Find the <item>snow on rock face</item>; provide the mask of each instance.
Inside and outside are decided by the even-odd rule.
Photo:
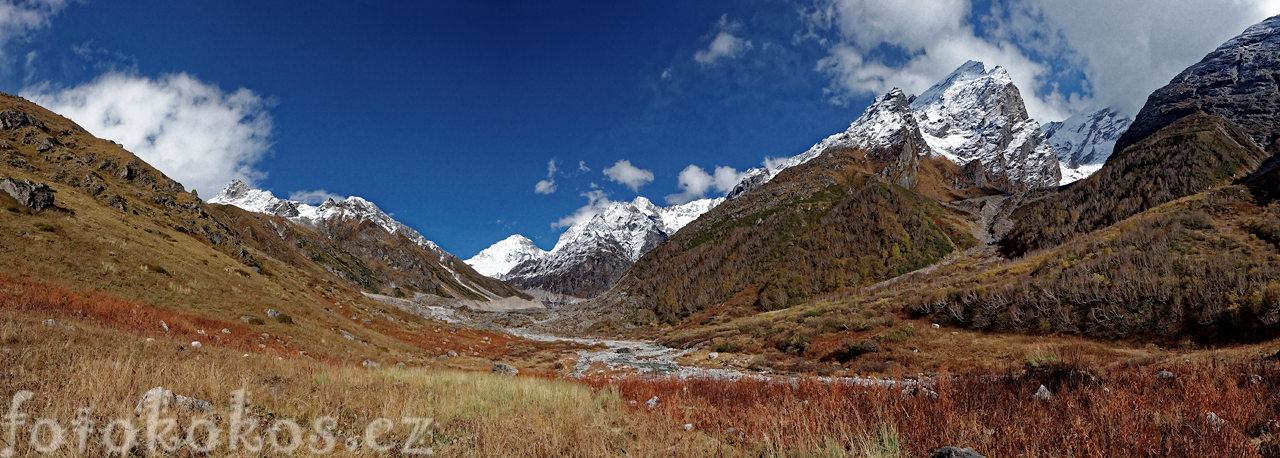
[[[913,100],[911,105],[926,141],[934,153],[962,166],[977,160],[986,171],[988,184],[1007,193],[1058,186],[1060,176],[1055,149],[1045,138],[1038,122],[1029,118],[1019,91],[1005,69],[998,66],[986,71],[982,63],[970,61]]]
[[[1054,145],[1062,171],[1062,178],[1060,184],[1067,184],[1087,177],[1101,168],[1113,151],[1116,142],[1132,122],[1131,118],[1122,115],[1110,107],[1094,111],[1087,111],[1073,116],[1064,121],[1047,123],[1043,127],[1047,139]]]
[[[787,159],[768,161],[764,167],[747,170],[738,184],[726,197],[733,198],[758,187],[771,180],[782,171],[807,162],[819,156],[826,151],[837,148],[862,148],[871,152],[892,150],[900,146],[905,137],[920,138],[919,129],[907,98],[903,92],[896,88],[878,98],[843,132],[832,135],[813,146],[805,152]],[[908,183],[898,183],[910,187]]]
[[[767,161],[764,167],[749,170],[728,197],[732,198],[759,187],[784,170],[809,161],[834,148],[856,147],[866,149],[872,159],[882,163],[881,176],[910,188],[918,156],[929,154],[941,156],[962,167],[976,160],[985,175],[981,183],[1011,192],[1056,186],[1060,175],[1055,152],[1035,121],[1029,118],[1019,91],[1004,68],[996,67],[987,72],[983,63],[969,61],[919,96],[910,99],[897,88],[878,98],[846,131],[830,136],[801,154],[787,159]]]
[[[662,208],[641,196],[629,202],[611,202],[590,218],[576,223],[565,230],[552,250],[543,252],[522,236],[516,235],[499,242],[466,261],[480,272],[525,288],[537,288],[564,294],[589,296],[603,291],[612,285],[630,265],[684,226],[723,201],[723,198],[697,200],[684,204]]]
[[[483,250],[473,257],[464,261],[480,274],[499,279],[504,279],[505,275],[518,265],[526,261],[540,259],[548,253],[537,246],[526,237],[517,234],[509,237]]]
[[[233,180],[229,185],[216,195],[208,200],[209,203],[232,205],[248,211],[270,214],[283,217],[303,225],[314,226],[325,221],[341,219],[372,222],[393,234],[403,234],[416,244],[441,257],[451,256],[433,242],[428,240],[415,230],[394,219],[368,200],[353,196],[341,201],[330,199],[318,206],[277,198],[270,191],[253,189],[240,180]]]

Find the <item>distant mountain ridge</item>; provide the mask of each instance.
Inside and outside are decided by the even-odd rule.
[[[271,192],[252,188],[241,180],[234,180],[218,194],[209,199],[208,203],[230,205],[249,211],[281,217],[326,236],[340,248],[376,266],[385,266],[382,276],[394,286],[406,286],[423,293],[480,300],[490,300],[523,295],[505,284],[475,272],[472,268],[410,227],[396,220],[368,200],[354,196],[341,200],[329,199],[317,206],[275,197]],[[412,285],[396,285],[395,278]]]
[[[523,236],[514,235],[487,248],[466,261],[481,272],[522,288],[539,289],[561,294],[589,297],[608,289],[632,263],[687,224],[720,203],[724,199],[700,199],[685,204],[661,207],[641,196],[629,202],[609,202],[590,217],[572,224],[560,237],[555,247],[548,251],[543,251]]]

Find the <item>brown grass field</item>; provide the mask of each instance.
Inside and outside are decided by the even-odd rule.
[[[96,439],[112,419],[143,421],[133,410],[141,395],[155,385],[213,403],[211,413],[176,412],[180,424],[202,417],[225,429],[229,425],[231,391],[245,388],[250,394],[248,419],[262,430],[283,418],[306,425],[324,416],[334,417],[335,454],[352,456],[399,455],[405,445],[428,447],[441,456],[920,456],[944,445],[969,446],[988,456],[1276,456],[1280,451],[1274,436],[1280,425],[1280,362],[1260,357],[1273,350],[1262,346],[1110,361],[1082,344],[1046,345],[999,370],[988,368],[938,374],[928,391],[905,392],[902,387],[868,388],[805,377],[730,381],[632,377],[567,381],[551,375],[507,377],[487,373],[421,365],[369,368],[260,347],[243,329],[176,312],[165,313],[100,293],[62,289],[44,283],[6,279],[0,292],[0,393],[34,392],[34,398],[20,408],[31,418],[53,418],[69,430],[79,408],[92,408]],[[380,439],[393,447],[392,453],[345,447],[344,437],[362,437],[365,427],[377,418],[423,417],[434,420],[429,432],[409,443],[411,428],[399,423]],[[193,329],[228,327],[232,334],[192,349]],[[24,429],[15,442],[20,455],[34,453]],[[172,326],[169,334],[157,333],[147,324],[161,318]],[[1049,402],[1032,398],[1041,383],[1054,393]],[[98,456],[108,451],[91,439],[84,456]],[[1168,381],[1154,375],[1163,368],[1177,375]],[[11,445],[7,430],[0,427],[0,444]],[[147,455],[147,443],[138,443],[132,452]],[[75,330],[43,323],[51,317]],[[222,447],[213,455],[242,455]],[[655,395],[660,399],[653,409],[644,403]],[[77,455],[71,444],[58,454]],[[291,454],[310,455],[306,445]]]

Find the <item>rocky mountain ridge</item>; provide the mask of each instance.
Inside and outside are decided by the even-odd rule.
[[[371,263],[407,273],[413,280],[414,285],[403,285],[423,293],[480,300],[492,300],[521,294],[498,281],[485,277],[410,227],[396,220],[373,203],[361,197],[352,196],[342,200],[329,199],[317,206],[275,197],[270,191],[254,189],[242,181],[235,180],[207,202],[214,204],[232,205],[247,211],[277,216],[320,233],[336,243],[339,248]]]
[[[514,235],[484,250],[465,262],[490,275],[522,288],[535,289],[576,296],[592,296],[609,288],[632,263],[687,224],[720,203],[724,199],[700,199],[684,204],[661,208],[642,196],[628,202],[609,202],[597,210],[595,214],[571,225],[562,233],[555,246],[550,251],[543,251],[523,236]]]

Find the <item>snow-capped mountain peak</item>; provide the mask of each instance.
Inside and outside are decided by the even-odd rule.
[[[501,279],[516,266],[526,261],[540,259],[549,253],[538,247],[530,240],[522,235],[517,234],[508,237],[483,250],[465,262],[478,272],[483,275]]]
[[[1000,65],[988,70],[982,62],[968,61],[919,96],[909,98],[897,88],[878,98],[845,131],[826,138],[803,153],[784,160],[769,161],[764,167],[748,170],[728,198],[733,198],[766,183],[783,170],[809,161],[834,148],[855,147],[882,154],[877,160],[890,162],[882,175],[907,187],[914,178],[911,153],[941,156],[962,167],[977,160],[988,176],[977,185],[990,186],[1009,192],[1057,186],[1060,174],[1053,146],[1047,142],[1037,122],[1029,117],[1019,91],[1008,72]]]
[[[330,199],[318,206],[279,198],[266,190],[253,189],[243,181],[233,180],[230,184],[216,195],[208,200],[209,203],[233,205],[248,211],[270,214],[283,217],[305,225],[315,225],[324,221],[337,219],[373,222],[388,232],[393,234],[401,233],[417,244],[442,257],[446,254],[438,245],[424,237],[416,231],[391,217],[375,204],[361,197],[352,196],[340,201]]]
[[[1055,149],[1045,138],[1038,122],[1030,118],[1018,89],[1005,69],[998,66],[986,71],[981,62],[969,61],[943,80],[912,101],[911,106],[925,139],[933,153],[946,158],[957,165],[964,166],[977,160],[987,172],[989,186],[1009,192],[1057,186],[1060,176]]]
[[[525,288],[536,288],[572,295],[592,295],[610,287],[626,268],[688,223],[722,202],[724,198],[696,200],[685,204],[661,207],[644,197],[638,197],[630,201],[609,202],[599,207],[593,215],[576,222],[566,229],[550,251],[542,251],[522,236],[514,235],[487,248],[465,262],[480,272]]]
[[[1043,127],[1047,139],[1054,145],[1062,171],[1062,184],[1073,182],[1086,177],[1100,169],[1112,152],[1116,142],[1132,122],[1132,118],[1123,115],[1111,108],[1104,108],[1097,110],[1086,110],[1063,121],[1047,123]]]

